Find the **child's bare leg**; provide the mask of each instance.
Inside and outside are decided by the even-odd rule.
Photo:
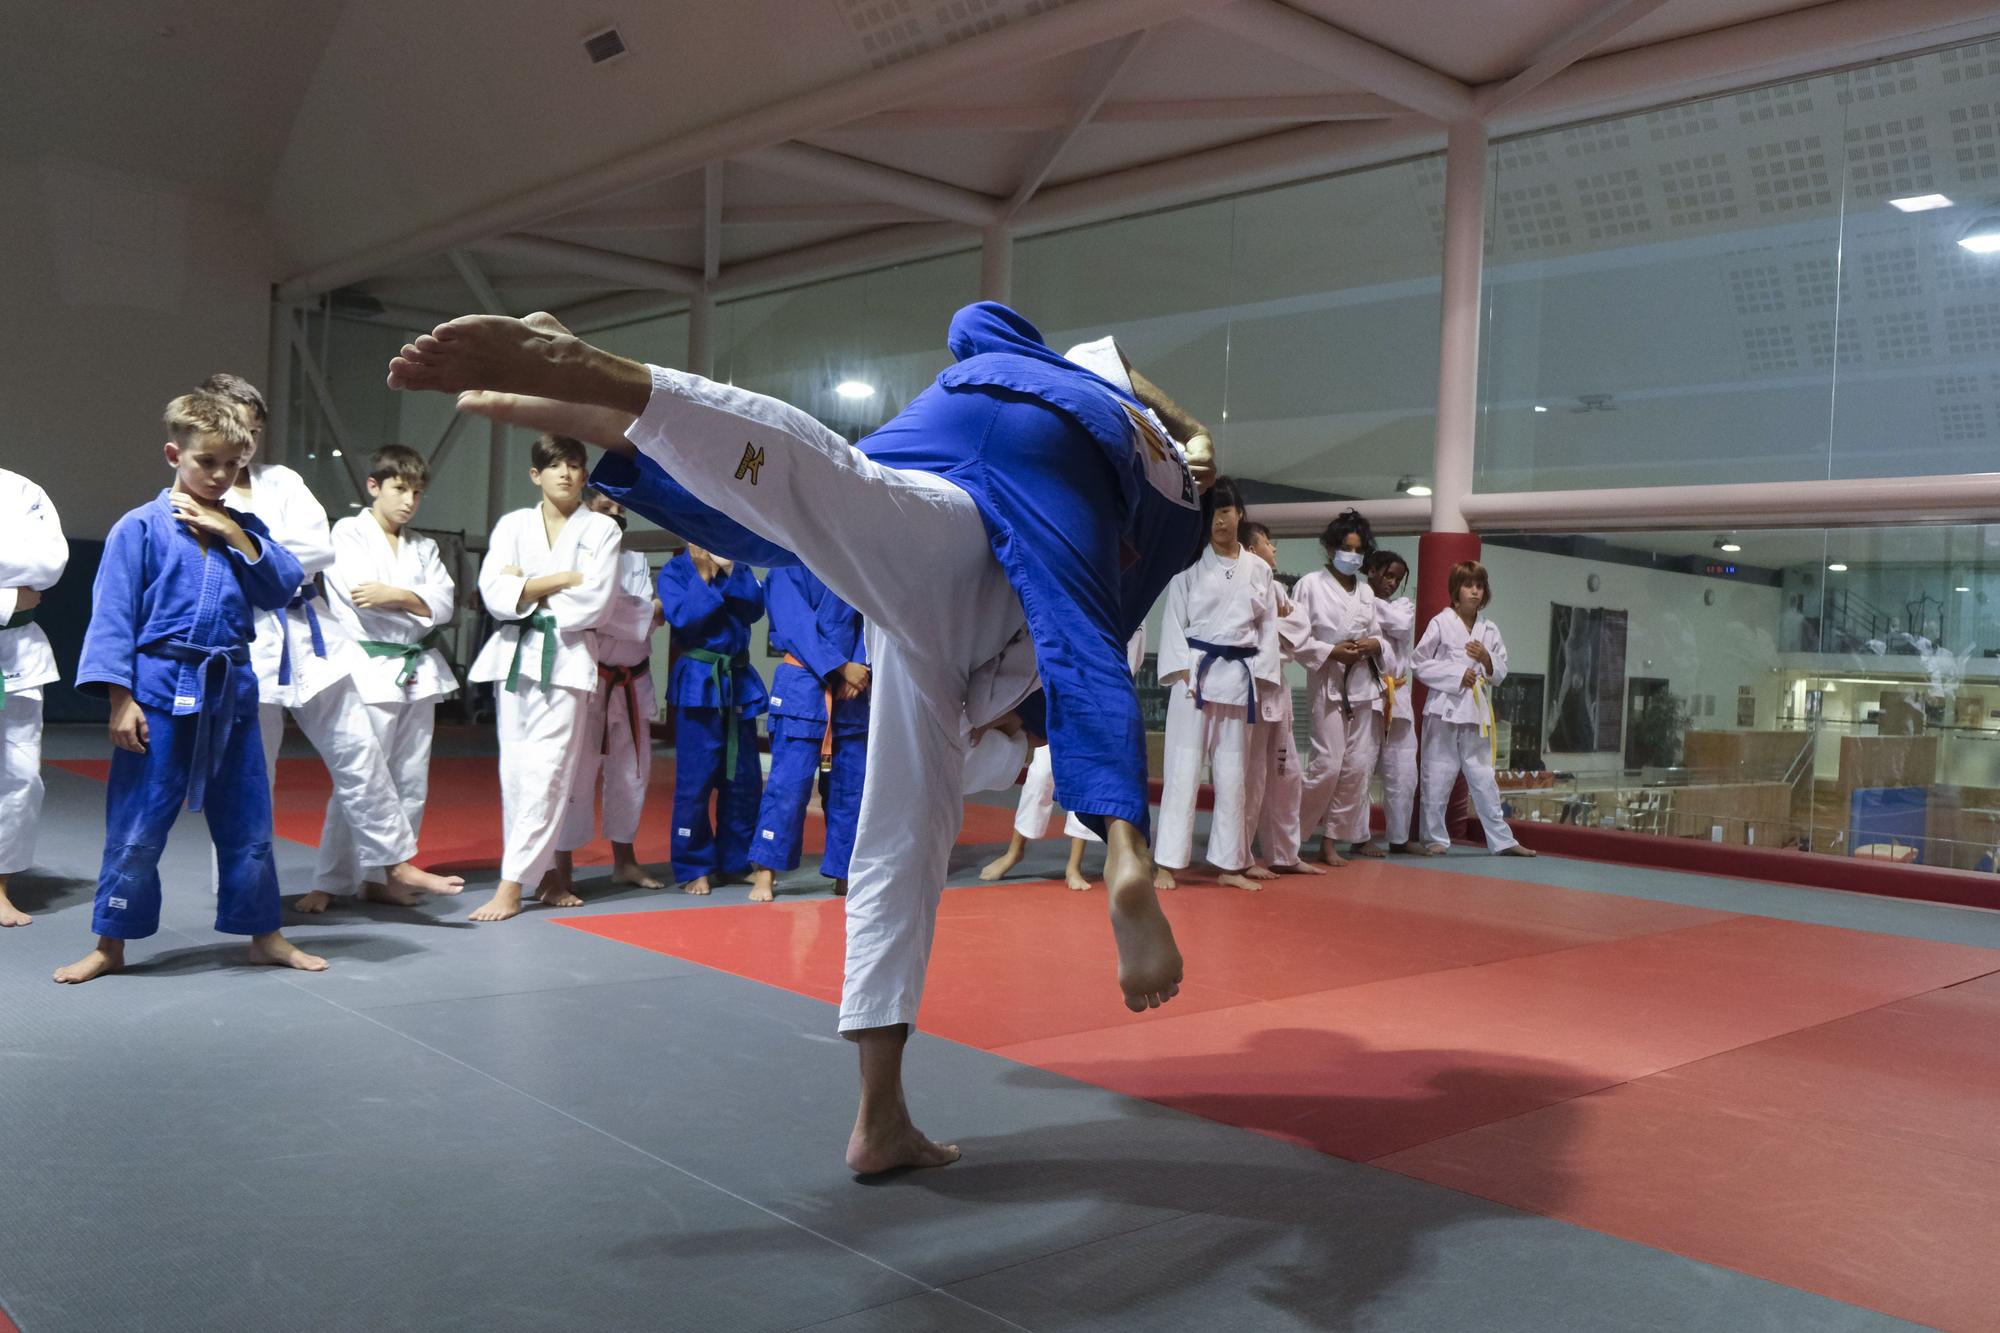
[[[524,319],[481,315],[459,317],[411,341],[391,363],[388,381],[390,388],[447,392],[487,391],[512,397],[512,402],[484,399],[460,405],[466,410],[547,411],[563,404],[612,409],[635,418],[645,410],[653,386],[645,365],[612,355],[578,340],[548,314],[537,313]],[[614,420],[598,413],[579,437],[614,448],[604,436]],[[569,413],[559,422],[538,422],[541,426],[582,424],[577,413]],[[622,437],[629,420],[615,432],[617,441],[629,450]],[[535,405],[522,399],[552,400]]]
[[[388,886],[443,896],[457,895],[464,887],[463,877],[433,874],[407,861],[387,868],[385,873]],[[411,898],[406,901],[412,903],[417,900]],[[392,899],[399,902],[404,899]]]
[[[769,902],[774,900],[775,895],[774,888],[775,872],[768,868],[754,865],[749,896],[750,902]]]
[[[306,953],[284,937],[278,930],[252,937],[248,950],[248,961],[254,965],[269,965],[310,972],[326,971],[329,965],[325,959]]]
[[[1017,831],[1011,835],[1008,847],[1000,856],[985,866],[981,871],[979,877],[982,881],[991,882],[1001,879],[1021,861],[1027,847],[1027,840]]]
[[[834,881],[835,886],[833,892],[835,897],[844,898],[848,895],[848,878],[839,878]]]
[[[901,1075],[903,1051],[908,1039],[908,1027],[901,1024],[847,1034],[856,1042],[859,1054],[861,1092],[856,1121],[846,1153],[847,1166],[857,1174],[869,1175],[899,1168],[943,1166],[961,1157],[957,1145],[938,1144],[925,1137],[912,1123],[904,1098]]]
[[[1184,965],[1165,915],[1154,893],[1154,868],[1150,851],[1134,825],[1118,819],[1107,820],[1105,877],[1110,901],[1111,919],[1120,962],[1118,978],[1128,1009],[1138,1013],[1165,1003],[1177,995]]]
[[[544,874],[536,899],[547,906],[562,907],[582,906],[583,900],[573,892],[573,853],[557,851],[551,869]]]
[[[123,969],[125,961],[125,940],[99,936],[94,949],[78,962],[57,969],[52,976],[56,982],[66,984],[80,984]]]
[[[25,926],[31,923],[33,917],[14,906],[8,896],[8,876],[0,875],[0,928]]]
[[[1066,885],[1073,891],[1086,892],[1092,887],[1090,879],[1083,873],[1083,862],[1085,847],[1084,839],[1072,838],[1065,873]]]
[[[498,884],[492,897],[471,915],[470,919],[476,922],[495,922],[508,920],[519,914],[522,909],[522,887],[517,881],[503,880]]]
[[[293,910],[303,914],[316,914],[325,912],[332,906],[335,896],[329,892],[321,890],[313,890],[301,896],[293,906]]]
[[[710,876],[703,875],[683,885],[683,893],[694,896],[705,896],[710,894],[712,890]]]
[[[646,871],[637,860],[633,844],[613,842],[614,868],[611,878],[613,883],[627,885],[656,890],[664,888],[663,882]]]

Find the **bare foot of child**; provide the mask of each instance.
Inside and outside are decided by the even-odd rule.
[[[1339,868],[1344,866],[1348,863],[1338,852],[1332,838],[1322,838],[1319,860],[1322,865],[1331,868]]]
[[[293,910],[303,914],[316,914],[325,912],[333,905],[334,895],[325,891],[314,890],[302,895],[293,906]]]
[[[564,908],[582,906],[585,901],[574,893],[569,883],[561,879],[552,881],[546,880],[536,896],[536,900],[546,906]]]
[[[610,879],[614,884],[632,886],[652,890],[659,890],[666,887],[663,881],[651,874],[635,860],[616,864]]]
[[[858,1175],[873,1175],[902,1168],[931,1168],[945,1166],[960,1159],[959,1146],[932,1142],[918,1130],[906,1115],[898,1117],[899,1123],[881,1126],[868,1126],[858,1120],[851,1135],[845,1158],[848,1168]]]
[[[1178,888],[1177,879],[1172,871],[1164,867],[1156,867],[1153,877],[1153,886],[1155,890],[1162,891],[1174,890]],[[1107,858],[1107,882],[1109,879],[1109,863]]]
[[[1389,850],[1393,855],[1415,855],[1422,854],[1420,846],[1412,841],[1390,845]]]
[[[31,923],[32,917],[12,904],[3,885],[0,885],[0,928],[25,926]]]
[[[1253,861],[1252,865],[1242,873],[1247,879],[1266,881],[1276,879],[1276,871],[1263,863]]]
[[[1024,856],[1027,841],[1017,833],[1011,837],[1008,848],[997,858],[986,865],[979,873],[980,881],[989,882],[997,881],[1013,870]]]
[[[1369,859],[1379,859],[1384,858],[1388,855],[1385,850],[1371,842],[1356,843],[1351,850],[1350,856]]]
[[[748,900],[752,902],[769,902],[774,900],[774,871],[760,867],[753,873]]]
[[[1306,860],[1283,864],[1275,864],[1270,867],[1275,873],[1283,875],[1310,875],[1317,876],[1326,874],[1326,868]]]
[[[253,965],[275,966],[310,972],[326,971],[330,965],[325,959],[306,953],[284,937],[280,932],[275,931],[253,937],[248,948],[248,961]]]
[[[362,886],[359,897],[365,901],[404,907],[413,907],[423,900],[424,892],[413,886],[394,883],[379,883],[369,882]],[[459,889],[448,890],[450,894],[459,893]]]
[[[1520,844],[1516,844],[1502,850],[1499,855],[1512,857],[1529,858],[1535,858],[1539,853]]]
[[[694,896],[707,896],[713,890],[708,876],[701,876],[683,886],[682,892]]]
[[[477,922],[498,922],[508,920],[518,915],[522,909],[520,884],[502,881],[489,900],[472,914],[470,920]]]
[[[1223,872],[1217,875],[1217,883],[1222,886],[1238,888],[1254,892],[1260,890],[1262,886],[1243,872]]]
[[[1090,891],[1093,887],[1092,882],[1087,876],[1076,870],[1066,871],[1065,881],[1068,888],[1073,891],[1080,892]]]
[[[124,966],[124,941],[107,937],[99,937],[95,948],[78,962],[57,969],[52,976],[55,981],[64,984],[80,984],[101,976],[121,971]]]
[[[1428,857],[1434,857],[1446,855],[1449,849],[1445,844],[1422,844],[1417,854]]]
[[[391,885],[407,887],[420,892],[444,896],[457,895],[463,890],[464,882],[462,877],[433,874],[420,868],[409,862],[388,868],[386,872],[387,881]]]
[[[1156,899],[1150,854],[1136,827],[1121,820],[1109,820],[1106,827],[1107,854],[1105,870],[1113,930],[1120,961],[1118,980],[1128,1009],[1136,1013],[1161,1006],[1176,995],[1185,970],[1169,924]]]

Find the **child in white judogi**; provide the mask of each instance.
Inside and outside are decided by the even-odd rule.
[[[475,921],[504,921],[520,913],[523,883],[538,883],[540,901],[549,906],[576,906],[583,900],[551,877],[580,751],[587,742],[586,705],[598,686],[598,670],[589,635],[610,617],[619,583],[620,532],[613,520],[581,505],[587,470],[583,446],[573,439],[543,434],[532,447],[530,476],[543,494],[539,505],[505,514],[493,530],[478,580],[482,602],[499,624],[473,664],[468,679],[496,684],[505,849],[496,894],[470,918]]]
[[[1299,815],[1303,792],[1303,772],[1294,735],[1294,708],[1284,663],[1297,661],[1310,673],[1319,669],[1333,646],[1313,638],[1309,619],[1282,583],[1274,582],[1275,611],[1254,669],[1259,682],[1259,720],[1251,730],[1248,755],[1249,803],[1263,859],[1254,864],[1249,877],[1263,878],[1278,874],[1321,874],[1322,868],[1302,859]],[[1241,527],[1244,547],[1275,569],[1278,557],[1268,529],[1257,522],[1245,522]]]
[[[388,761],[355,681],[366,659],[312,580],[333,563],[334,555],[327,514],[298,472],[279,464],[251,463],[243,467],[226,499],[228,507],[260,517],[274,539],[299,562],[306,580],[283,611],[258,610],[250,660],[259,684],[259,725],[268,785],[275,791],[276,761],[288,710],[326,765],[333,782],[333,797],[351,830],[359,866],[380,872],[386,898],[400,904],[415,903],[420,892],[450,895],[462,890],[462,877],[433,875],[414,866],[417,838],[396,791]],[[215,374],[200,387],[236,402],[253,436],[253,450],[261,445],[267,419],[263,397],[254,386],[234,375]]]
[[[1154,846],[1159,888],[1175,887],[1173,873],[1191,863],[1196,791],[1204,762],[1209,767],[1215,803],[1205,852],[1223,884],[1253,890],[1251,840],[1255,810],[1249,805],[1248,737],[1260,711],[1255,662],[1276,610],[1272,567],[1240,546],[1239,525],[1245,512],[1237,486],[1225,477],[1214,485],[1210,543],[1197,562],[1168,583],[1158,666],[1161,683],[1171,688],[1165,732],[1163,788]]]
[[[620,549],[616,587],[604,619],[588,636],[597,665],[598,685],[587,701],[583,721],[584,736],[557,846],[556,871],[565,889],[571,887],[572,853],[592,840],[600,825],[598,810],[601,789],[601,827],[615,854],[611,882],[656,890],[666,886],[639,864],[634,847],[652,767],[651,726],[660,706],[650,673],[653,632],[664,621],[654,593],[654,577],[645,553]],[[627,525],[624,506],[593,488],[586,488],[586,506],[611,519],[623,534]]]
[[[1519,845],[1505,820],[1494,774],[1495,721],[1491,688],[1507,677],[1508,655],[1499,630],[1482,614],[1491,597],[1488,573],[1481,563],[1468,561],[1454,565],[1448,584],[1451,605],[1431,619],[1413,653],[1414,675],[1428,687],[1422,734],[1422,834],[1425,855],[1440,855],[1450,848],[1444,812],[1458,777],[1463,774],[1492,853],[1533,857],[1532,851]]]
[[[332,614],[364,653],[353,678],[388,767],[390,779],[413,835],[419,835],[427,798],[437,702],[458,688],[447,657],[439,645],[455,613],[455,587],[433,540],[409,527],[430,480],[429,467],[414,449],[388,444],[371,458],[367,483],[372,502],[369,511],[344,518],[331,527],[334,562],[324,571]],[[295,905],[300,912],[318,912],[359,884],[362,898],[408,905],[415,895],[370,878],[341,804],[329,803],[322,831],[314,888]]]
[[[9,877],[32,867],[44,786],[40,771],[43,721],[43,687],[59,678],[56,662],[45,632],[32,622],[43,593],[61,578],[69,555],[57,511],[42,488],[22,475],[0,468],[0,577],[0,927],[26,926],[32,918],[14,906],[8,895]]]
[[[1301,577],[1292,594],[1312,624],[1313,638],[1331,647],[1321,667],[1308,675],[1313,755],[1305,774],[1300,822],[1304,831],[1321,830],[1321,862],[1336,866],[1345,864],[1335,845],[1343,841],[1365,855],[1370,835],[1369,782],[1375,767],[1380,732],[1373,705],[1381,693],[1384,647],[1373,591],[1360,572],[1374,544],[1370,524],[1352,508],[1331,521],[1320,540],[1329,560],[1327,567]]]
[[[1384,663],[1394,661],[1396,669],[1382,668],[1382,690],[1374,707],[1383,724],[1377,766],[1382,783],[1385,836],[1391,852],[1407,853],[1416,850],[1411,843],[1414,807],[1418,786],[1418,749],[1409,665],[1414,649],[1415,603],[1398,595],[1408,577],[1408,565],[1394,552],[1379,549],[1368,559],[1364,572],[1375,594],[1378,619],[1385,644]]]
[[[1028,842],[1048,836],[1049,826],[1055,812],[1053,763],[1047,744],[1035,747],[1023,781],[1013,831],[1006,851],[980,871],[981,881],[994,882],[1006,876],[1024,857]],[[1072,891],[1089,891],[1092,882],[1083,872],[1085,845],[1102,841],[1072,814],[1065,813],[1063,828],[1070,842],[1064,882]],[[1147,643],[1146,630],[1142,625],[1128,642],[1128,665],[1135,678],[1143,664]]]

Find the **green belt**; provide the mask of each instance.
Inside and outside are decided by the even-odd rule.
[[[552,614],[537,612],[523,619],[509,671],[505,684],[511,691],[517,684],[522,654],[528,633],[538,631],[543,635],[541,684],[545,693],[550,689],[557,644],[555,636],[557,623]]]
[[[35,610],[31,608],[17,611],[4,621],[0,621],[0,630],[7,630],[22,627],[32,622],[35,618]],[[4,708],[6,697],[6,684],[4,674],[0,674],[0,708]]]
[[[733,672],[736,666],[748,664],[748,653],[731,655],[698,648],[682,649],[683,657],[707,664],[715,687],[718,703],[722,708],[725,733],[725,754],[726,776],[733,780],[736,775],[739,750],[737,707],[733,700]]]
[[[404,665],[396,680],[398,687],[405,687],[414,681],[422,657],[437,644],[443,634],[441,628],[434,628],[418,641],[407,644],[391,641],[360,640],[360,645],[370,658],[403,658]]]

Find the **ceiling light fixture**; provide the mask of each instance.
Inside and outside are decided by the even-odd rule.
[[[837,384],[834,391],[840,398],[851,400],[863,400],[874,397],[876,391],[876,387],[863,381],[848,379]]]
[[[1954,591],[1960,594],[1968,594],[1973,590],[1968,586],[1957,586]]]
[[[1732,539],[1719,537],[1714,540],[1714,549],[1726,553],[1735,553],[1740,552],[1742,548],[1740,544]]]
[[[1829,572],[1838,573],[1843,573],[1848,571],[1848,564],[1835,562],[1828,565],[1827,568]]]
[[[1396,492],[1418,498],[1430,497],[1434,492],[1429,485],[1420,482],[1409,476],[1404,476],[1396,483]]]
[[[1954,201],[1942,194],[1933,193],[1893,199],[1888,201],[1891,206],[1905,213],[1912,213],[1952,207]]]
[[[1540,414],[1546,414],[1550,409],[1545,405],[1536,403],[1533,407],[1533,412]]]
[[[1962,233],[1957,242],[1960,247],[1974,254],[1985,255],[2000,252],[2000,215],[1989,214],[1979,218]]]

